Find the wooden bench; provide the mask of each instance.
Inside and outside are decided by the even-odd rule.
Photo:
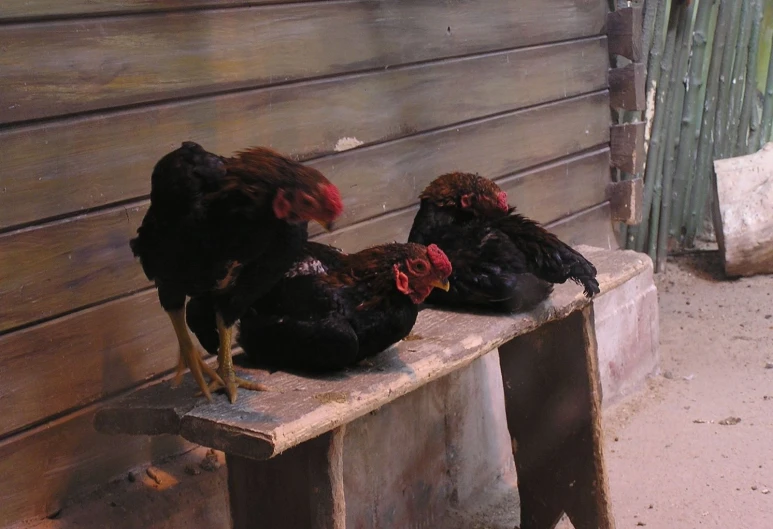
[[[368,527],[441,528],[442,514],[455,502],[455,483],[460,480],[487,481],[491,476],[459,474],[459,468],[474,468],[454,462],[459,445],[448,428],[454,409],[442,409],[440,419],[428,411],[436,402],[406,406],[401,404],[450,378],[499,347],[500,384],[491,384],[476,370],[477,385],[504,389],[504,412],[514,452],[523,529],[553,528],[564,511],[577,529],[613,528],[602,449],[600,402],[593,305],[575,284],[558,285],[549,301],[532,313],[514,316],[468,314],[429,309],[422,310],[412,336],[376,357],[372,364],[322,378],[311,378],[285,373],[252,372],[275,390],[269,393],[242,392],[235,406],[218,394],[212,404],[193,396],[195,389],[189,376],[178,390],[163,382],[130,395],[96,414],[95,427],[104,433],[143,435],[178,434],[189,441],[226,452],[232,521],[236,529],[336,529]],[[602,295],[632,278],[646,266],[644,258],[635,252],[579,248],[597,267]],[[374,514],[367,504],[381,497],[381,511]],[[389,494],[399,499],[386,505],[382,499]],[[490,401],[502,403],[502,395],[494,395]],[[461,411],[465,401],[454,404]]]

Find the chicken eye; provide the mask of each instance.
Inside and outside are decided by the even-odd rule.
[[[408,267],[411,272],[415,275],[419,276],[426,275],[429,271],[429,266],[427,262],[420,259],[408,261]]]
[[[311,208],[315,206],[316,205],[316,201],[310,196],[304,193],[301,193],[299,199],[300,197],[300,205],[305,208]]]

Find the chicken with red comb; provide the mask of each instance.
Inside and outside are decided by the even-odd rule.
[[[415,323],[419,311],[418,307],[434,289],[449,290],[448,277],[452,271],[450,262],[442,250],[435,245],[428,247],[412,243],[395,243],[380,245],[347,255],[327,245],[308,242],[304,254],[273,289],[241,317],[238,341],[252,361],[258,365],[275,369],[297,369],[311,371],[329,371],[353,365],[363,359],[377,354],[408,335]],[[206,306],[197,305],[190,313],[189,324],[202,343],[215,348],[213,312]]]
[[[150,206],[134,239],[129,242],[134,255],[138,257],[146,275],[157,286],[160,303],[172,322],[179,343],[178,383],[184,368],[188,367],[204,395],[210,399],[210,392],[223,385],[231,402],[235,402],[237,387],[264,389],[261,385],[235,376],[231,357],[231,338],[234,324],[250,306],[269,291],[281,278],[302,252],[307,239],[307,223],[314,220],[327,227],[342,213],[342,202],[337,188],[316,169],[300,164],[267,148],[254,147],[227,158],[215,155],[194,142],[184,142],[181,147],[167,154],[158,161],[151,176]],[[217,335],[219,364],[216,372],[203,361],[186,328],[186,299],[204,296],[212,303]],[[212,380],[209,386],[204,379],[205,374]]]
[[[563,283],[569,279],[582,284],[586,295],[590,297],[599,292],[595,267],[580,254],[535,222],[514,212],[507,202],[507,194],[492,181],[478,175],[458,172],[443,175],[435,179],[420,195],[421,204],[409,236],[409,241],[424,244],[436,244],[449,257],[453,267],[449,292],[435,291],[427,298],[428,303],[459,307],[479,307],[508,312],[530,310],[551,295],[552,283]]]

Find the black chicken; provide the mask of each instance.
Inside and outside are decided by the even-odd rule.
[[[280,280],[265,297],[255,304],[268,304],[273,299],[277,298],[284,282],[293,277],[325,274],[331,269],[341,265],[346,254],[341,250],[332,246],[311,241],[307,241],[303,246],[303,251]],[[189,301],[186,308],[186,321],[188,326],[205,350],[211,354],[216,354],[219,347],[219,337],[216,324],[216,313],[212,294],[208,292],[203,294],[192,297]],[[256,309],[250,308],[248,312],[255,313]]]
[[[591,297],[599,292],[595,267],[580,254],[538,224],[514,212],[507,202],[507,195],[493,182],[477,175],[462,173],[452,173],[438,177],[420,195],[421,205],[410,232],[409,241],[424,244],[437,244],[448,256],[453,266],[449,292],[434,291],[427,299],[428,303],[459,307],[474,306],[508,312],[530,310],[551,295],[553,283],[564,283],[568,278],[583,285],[586,296]]]
[[[318,371],[340,369],[380,352],[408,335],[417,318],[418,306],[434,288],[447,289],[451,265],[441,250],[434,245],[427,247],[416,244],[385,244],[347,255],[325,245],[309,243],[306,254],[260,303],[256,303],[241,319],[238,341],[253,362],[266,367]],[[200,338],[212,333],[212,314],[204,303],[191,326]]]
[[[151,203],[135,238],[130,243],[135,256],[139,257],[145,274],[157,285],[160,303],[171,319],[180,347],[177,382],[187,364],[204,395],[211,399],[209,391],[224,386],[231,402],[235,402],[237,386],[263,390],[260,385],[236,377],[231,360],[231,338],[233,325],[244,312],[279,280],[301,253],[307,238],[307,222],[314,219],[327,228],[342,211],[342,203],[338,189],[316,170],[302,165],[266,148],[252,148],[229,158],[213,155],[194,142],[184,142],[181,147],[163,157],[155,166],[151,182]],[[186,296],[209,294],[215,307],[219,346],[217,371],[212,370],[201,358],[188,332],[185,321]],[[202,373],[213,379],[208,388]]]

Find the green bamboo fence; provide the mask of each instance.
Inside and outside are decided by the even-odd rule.
[[[696,238],[704,232],[705,215],[710,214],[713,160],[753,153],[770,140],[773,121],[773,0],[644,0],[643,45],[647,59],[647,103],[653,106],[634,118],[646,120],[648,142],[644,176],[643,222],[624,231],[626,247],[650,254],[658,272],[664,271],[668,253],[694,247]]]

